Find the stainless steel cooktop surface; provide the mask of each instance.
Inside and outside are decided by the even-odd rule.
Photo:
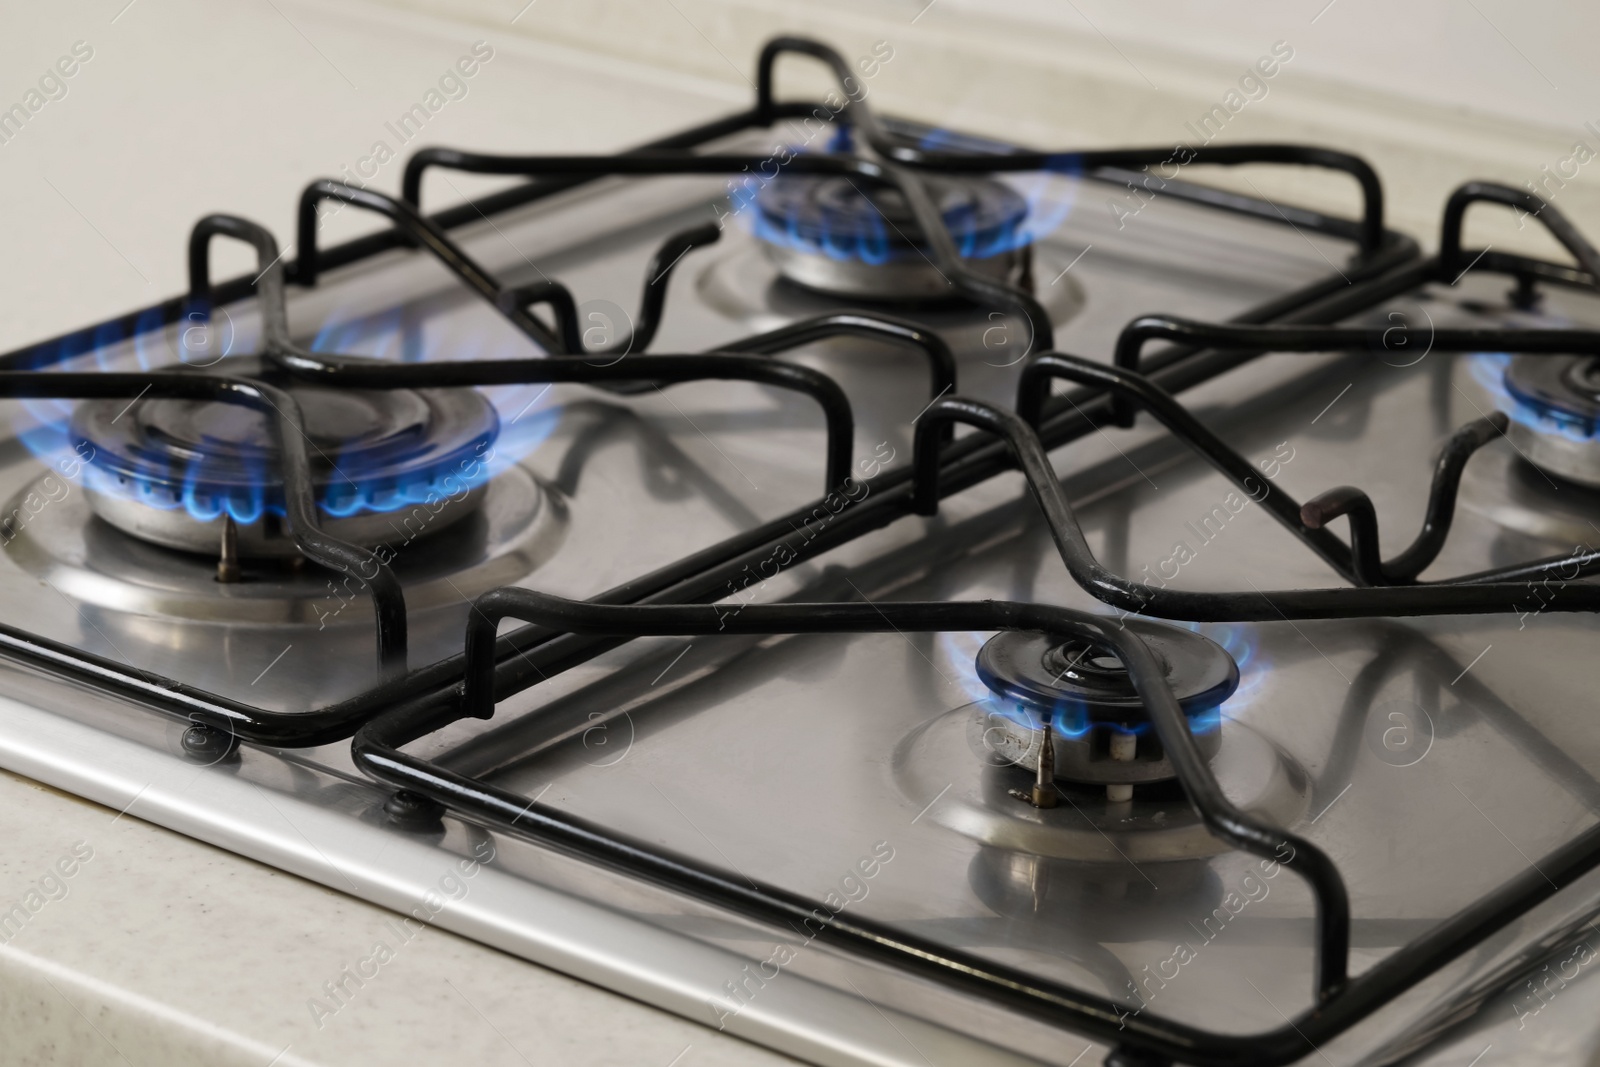
[[[1126,1009],[1238,1034],[1277,1028],[1313,1004],[1313,900],[1282,865],[1226,848],[1202,830],[1180,791],[1073,789],[1047,809],[1017,799],[1035,775],[996,756],[976,659],[988,632],[639,638],[502,701],[491,721],[463,720],[412,747],[444,766],[759,882],[1110,997]],[[304,751],[250,746],[212,766],[183,753],[183,724],[39,672],[7,666],[0,764],[800,1056],[835,1063],[1095,1062],[1107,1049],[912,976],[843,956],[802,929],[773,929],[450,816],[443,833],[408,833],[383,815],[390,792],[355,770],[346,741]],[[1352,898],[1352,971],[1358,974],[1595,823],[1600,746],[1589,727],[1594,620],[1547,609],[1560,587],[1544,585],[1518,614],[1191,625],[1237,664],[1238,686],[1221,705],[1213,770],[1233,803],[1316,844],[1338,862]],[[471,598],[508,583],[582,600],[817,499],[825,490],[823,416],[810,398],[746,382],[695,382],[623,397],[576,384],[493,386],[496,466],[469,515],[432,527],[415,502],[376,509],[411,609],[413,667],[459,652]],[[217,582],[217,559],[138,540],[97,514],[66,401],[6,401],[11,435],[0,445],[3,621],[166,678],[277,711],[310,711],[373,685],[371,601],[318,568],[246,567],[245,581]],[[1300,500],[1348,483],[1371,495],[1391,552],[1420,526],[1437,450],[1455,429],[1502,404],[1499,355],[1419,354],[1407,351],[1268,355],[1183,394],[1187,407]],[[1032,283],[1063,351],[1105,362],[1130,319],[1152,311],[1219,321],[1339,270],[1348,243],[1157,196],[1133,218],[1106,210],[1107,183],[1058,175],[1009,185],[1048,226],[1032,241]],[[1116,572],[1195,591],[1337,585],[1337,575],[1182,443],[1143,416],[1133,430],[1099,430],[1050,454],[1096,554]],[[1071,581],[1020,475],[1003,474],[800,566],[752,571],[720,603],[1016,599],[1111,613]],[[1578,931],[1596,909],[1592,876],[1541,905],[1308,1059],[1392,1063],[1419,1028],[1455,1024],[1427,1062],[1468,1062],[1477,1051],[1585,1063],[1596,1046]],[[722,178],[606,179],[460,230],[466,249],[510,283],[561,278],[592,345],[629,331],[650,255],[665,237],[726,210]],[[404,250],[333,272],[289,301],[292,336],[311,350],[406,362],[530,357],[530,342],[428,258]],[[1600,545],[1600,493],[1540,475],[1502,438],[1473,456],[1446,547],[1425,577],[1452,575]],[[859,301],[797,287],[751,227],[736,221],[677,263],[654,352],[698,352]],[[861,479],[910,463],[914,423],[933,398],[925,355],[881,340],[832,337],[782,356],[837,379],[856,413],[852,465]],[[1472,276],[1369,310],[1350,324],[1425,329],[1600,325],[1594,299],[1552,289],[1536,311],[1513,307],[1502,278]],[[959,394],[1010,407],[1030,337],[1011,315],[913,304],[892,311],[936,328],[955,349]],[[253,301],[195,322],[104,344],[61,369],[137,370],[180,360],[222,368],[256,350],[261,328]],[[1508,962],[1542,939],[1562,978],[1542,985]],[[767,151],[769,134],[731,139],[724,151]],[[210,522],[199,496],[172,505]]]

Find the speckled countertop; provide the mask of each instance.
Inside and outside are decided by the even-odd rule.
[[[288,1067],[295,1064],[374,1065],[436,1063],[705,1067],[796,1062],[430,926],[405,943],[393,930],[394,913],[8,773],[0,774],[0,1064]],[[333,1000],[322,987],[372,955],[378,941],[393,947],[393,956],[360,986],[345,978],[346,995]],[[15,905],[28,914],[6,921]],[[339,1006],[331,1015],[316,1004]]]

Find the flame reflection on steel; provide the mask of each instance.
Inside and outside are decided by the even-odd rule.
[[[734,183],[730,190],[731,213],[746,231],[759,239],[797,252],[822,255],[837,261],[859,261],[876,265],[889,262],[896,254],[911,256],[915,251],[901,248],[905,235],[891,232],[887,221],[879,210],[861,210],[848,218],[808,220],[802,225],[799,196],[791,199],[779,220],[755,204],[769,184],[787,180],[781,173],[772,179],[748,176]],[[997,223],[994,219],[981,220],[969,206],[947,211],[944,220],[962,258],[981,260],[1003,255],[1035,242],[1058,230],[1070,215],[1078,198],[1082,168],[1076,156],[1063,155],[1044,171],[1000,177],[1021,199],[1026,209]],[[922,139],[925,148],[936,148],[949,143],[949,136],[940,132]]]

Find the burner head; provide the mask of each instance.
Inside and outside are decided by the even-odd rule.
[[[223,515],[231,515],[237,525],[239,554],[253,559],[299,555],[286,522],[279,458],[266,415],[241,405],[201,400],[144,398],[88,401],[76,406],[71,421],[71,444],[86,458],[84,485],[91,508],[102,519],[135,537],[171,548],[213,554],[218,552]],[[493,406],[474,390],[363,390],[326,388],[278,375],[255,357],[237,357],[226,363],[230,377],[249,376],[280,387],[296,399],[303,415],[321,526],[330,534],[367,547],[440,530],[475,510],[481,499],[499,423]]]
[[[984,723],[984,746],[1014,764],[1035,770],[1041,748],[1043,723],[1051,723],[1056,779],[1083,784],[1121,786],[1165,780],[1176,777],[1125,668],[1110,647],[1089,639],[1007,631],[989,640],[978,653],[975,670],[994,695]],[[1223,647],[1196,632],[1141,620],[1128,620],[1125,625],[1147,643],[1176,695],[1201,751],[1209,758],[1220,747],[1220,714],[1216,709],[1238,688],[1240,671]]]
[[[1540,356],[1520,355],[1512,359],[1504,371],[1504,387],[1516,405],[1506,434],[1528,460],[1548,473],[1591,487],[1600,487],[1600,356]]]
[[[882,300],[925,301],[953,298],[951,286],[930,260],[925,236],[898,190],[839,176],[788,175],[769,181],[754,197],[756,231],[783,277],[801,286],[833,295]],[[1023,225],[1028,215],[1027,201],[1008,185],[988,177],[921,179],[970,270],[1016,284],[1022,281],[1030,251]]]

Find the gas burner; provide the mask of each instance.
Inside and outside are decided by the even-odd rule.
[[[1593,488],[1600,488],[1600,356],[1536,356],[1522,355],[1511,359],[1504,372],[1504,388],[1516,405],[1506,436],[1535,465],[1550,474]]]
[[[149,399],[88,401],[77,406],[71,422],[72,446],[88,458],[83,485],[91,508],[103,520],[137,538],[171,548],[216,555],[227,516],[236,526],[238,554],[246,558],[292,558],[299,554],[285,521],[279,458],[263,414],[240,406],[210,400]],[[324,388],[277,374],[256,357],[237,357],[224,367],[231,376],[250,376],[281,387],[297,400],[303,413],[322,523],[328,533],[367,548],[396,539],[396,511],[425,506],[430,535],[472,513],[482,500],[489,452],[500,427],[490,403],[474,390],[361,390]]]
[[[881,186],[862,186],[842,176],[784,176],[765,185],[754,197],[756,231],[783,277],[804,288],[834,295],[885,301],[935,301],[955,299],[950,284],[930,259],[926,239],[899,190]],[[1027,201],[1011,187],[995,179],[978,177],[965,179],[927,178],[923,181],[970,270],[1028,288],[1031,251],[1022,227],[1028,215]]]
[[[1066,639],[1038,633],[1004,632],[989,640],[977,654],[976,674],[994,695],[983,728],[984,745],[1004,760],[1035,772],[1037,784],[1025,797],[1038,807],[1054,806],[1058,780],[1083,785],[1104,785],[1108,801],[1131,801],[1134,785],[1166,781],[1176,776],[1123,664],[1109,646],[1083,638]],[[1208,759],[1217,753],[1221,740],[1219,705],[1232,694],[1240,682],[1237,664],[1221,646],[1196,632],[1132,619],[1125,625],[1148,643],[1188,719],[1196,743]]]

